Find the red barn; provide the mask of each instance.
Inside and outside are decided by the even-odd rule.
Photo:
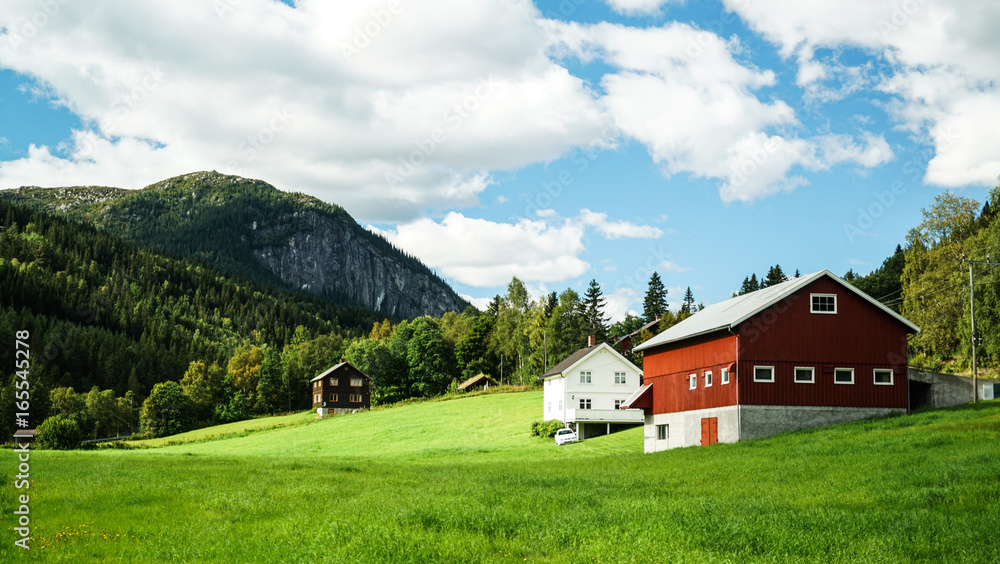
[[[743,440],[844,421],[908,413],[907,334],[919,331],[917,326],[826,270],[711,305],[635,348],[644,352],[644,384],[621,407],[643,408],[645,415],[645,452],[653,452],[671,448]]]

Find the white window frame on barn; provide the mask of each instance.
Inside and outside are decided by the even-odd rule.
[[[854,374],[855,371],[854,368],[834,368],[834,383],[837,384],[848,385],[852,385],[855,383]],[[838,381],[838,373],[850,372],[850,381]]]
[[[627,376],[626,372],[614,372],[614,383],[619,385],[623,384],[627,384]]]
[[[815,369],[816,368],[812,367],[794,366],[793,381],[796,383],[806,383],[815,384]],[[800,371],[808,371],[809,376],[808,379],[800,379],[799,377]]]
[[[890,386],[894,384],[894,371],[891,369],[879,369],[875,368],[877,369],[873,369],[873,379],[874,385],[886,385]],[[888,382],[879,382],[879,373],[888,373]]]
[[[580,371],[580,384],[592,384],[592,371]]]
[[[826,294],[814,293],[810,295],[810,312],[814,314],[837,314],[837,294]],[[825,300],[829,297],[829,301]]]
[[[705,371],[704,375],[705,381],[705,387],[711,387],[713,384],[713,375],[712,371]]]
[[[592,409],[592,398],[581,398],[579,401],[579,409],[584,410],[588,410]]]
[[[689,390],[693,390],[697,389],[697,374],[690,374],[689,377]]]
[[[724,385],[729,384],[730,380],[729,370],[727,368],[723,368],[720,372],[721,372],[721,384]]]
[[[754,382],[769,383],[774,383],[775,381],[774,366],[754,365],[753,380]],[[766,379],[758,378],[758,370],[765,370],[769,371],[770,377]]]

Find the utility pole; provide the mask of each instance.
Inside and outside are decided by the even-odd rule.
[[[976,359],[977,337],[975,322],[974,307],[975,303],[974,298],[974,283],[973,264],[980,264],[996,266],[1000,266],[999,262],[980,261],[962,260],[969,264],[970,284],[970,312],[971,334],[972,358],[973,391],[974,403],[978,403],[978,392],[977,363]]]

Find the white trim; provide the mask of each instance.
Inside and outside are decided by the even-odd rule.
[[[874,385],[892,386],[894,383],[894,369],[886,369],[874,368],[873,371],[873,381]],[[877,379],[877,374],[880,372],[889,372],[889,382],[879,382]]]
[[[855,382],[854,374],[855,375],[855,368],[845,368],[841,367],[834,369],[834,384],[853,385]],[[847,371],[849,370],[851,375],[851,380],[848,382],[837,382],[837,371]]]
[[[690,374],[689,377],[689,390],[693,390],[697,389],[697,374]]]
[[[755,365],[753,369],[753,382],[770,383],[774,383],[776,379],[775,374],[774,366],[759,365]],[[757,369],[769,369],[771,373],[771,378],[766,380],[762,379],[758,379],[757,374]]]
[[[624,371],[614,371],[614,385],[627,385],[627,377],[628,373]],[[616,382],[620,375],[622,382]]]
[[[793,383],[808,383],[812,384],[815,383],[815,367],[795,366],[793,373]],[[810,371],[810,380],[799,380],[797,374],[799,370],[806,370]]]
[[[705,387],[711,387],[713,384],[713,374],[711,370],[704,372],[705,382]]]
[[[815,314],[829,314],[833,315],[837,314],[837,294],[823,293],[810,293],[809,297],[810,303],[810,313]],[[815,305],[814,298],[832,298],[833,302],[833,311],[818,310],[814,308]]]
[[[721,385],[726,385],[730,383],[730,376],[727,368],[720,369],[720,373]]]
[[[634,369],[637,374],[642,375],[643,371],[628,360],[606,343],[602,342],[576,362],[566,368],[560,373],[553,374],[539,378],[544,379],[555,379],[561,377],[567,377],[575,371],[579,365],[598,352],[606,350],[614,355],[621,362]]]

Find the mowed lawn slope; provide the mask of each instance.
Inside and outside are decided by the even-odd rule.
[[[530,392],[415,404],[259,432],[240,437],[145,450],[31,453],[33,549],[28,553],[14,547],[9,524],[0,545],[0,561],[127,562],[773,562],[998,562],[994,540],[1000,511],[1000,402],[851,424],[735,444],[642,455],[641,428],[562,447],[528,435],[528,426],[540,413],[541,393]],[[10,525],[14,507],[13,452],[3,451],[0,462],[4,475],[3,514]]]

